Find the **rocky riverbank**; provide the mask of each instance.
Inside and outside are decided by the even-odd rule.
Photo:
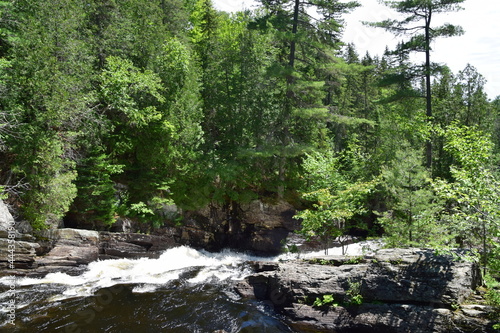
[[[297,221],[293,219],[294,211],[292,206],[284,202],[267,204],[257,200],[246,205],[237,207],[210,207],[191,212],[184,212],[182,225],[166,225],[153,231],[149,230],[142,230],[143,226],[133,221],[122,219],[108,231],[86,230],[81,228],[85,224],[79,224],[74,228],[51,229],[42,231],[33,231],[26,222],[15,221],[6,205],[0,199],[0,274],[33,275],[37,276],[52,272],[59,271],[79,273],[89,263],[99,259],[157,257],[167,249],[182,245],[214,251],[229,248],[268,255],[280,254],[283,245],[282,241],[297,227]],[[98,229],[104,229],[104,226],[94,226]]]
[[[62,272],[78,274],[85,269],[88,263],[101,259],[152,257],[157,257],[165,250],[179,245],[171,238],[164,236],[113,233],[74,229],[57,229],[59,230],[47,231],[38,233],[37,237],[22,235],[25,240],[18,240],[14,243],[13,268],[7,270],[8,262],[3,254],[0,260],[1,275],[40,276],[53,272]],[[0,252],[4,252],[6,248],[3,243],[7,240],[0,238]]]
[[[180,235],[145,235],[134,233],[117,233],[67,228],[39,231],[35,232],[21,222],[15,220],[4,203],[0,201],[0,276],[7,275],[30,276],[41,276],[53,272],[62,272],[78,274],[85,269],[87,264],[98,259],[150,257],[157,257],[165,250],[179,245],[176,241],[176,237],[180,239]]]
[[[278,263],[255,263],[256,272],[238,285],[236,289],[242,296],[254,298],[263,301],[275,310],[283,314],[291,326],[301,332],[336,332],[340,333],[353,332],[414,333],[447,332],[496,332],[493,328],[495,313],[493,308],[486,305],[476,291],[480,283],[480,274],[476,264],[466,261],[456,261],[452,255],[436,255],[432,250],[410,249],[382,249],[372,255],[359,257],[329,256]]]
[[[454,259],[462,256],[436,255],[432,250],[414,249],[382,249],[373,254],[357,257],[335,256],[321,256],[311,259],[282,262],[254,263],[255,272],[235,288],[243,297],[256,298],[283,315],[291,326],[299,332],[382,332],[386,333],[475,332],[495,332],[493,328],[499,316],[492,307],[486,305],[479,292],[480,274],[476,263]],[[158,234],[152,235],[129,232],[96,231],[66,228],[34,232],[20,222],[15,222],[6,207],[0,200],[0,276],[11,275],[38,277],[53,272],[63,272],[76,275],[85,270],[88,263],[99,259],[157,257],[167,249],[182,245],[210,249],[229,244],[237,248],[272,254],[280,250],[282,241],[295,226],[291,223],[290,206],[268,207],[256,202],[244,213],[253,216],[246,224],[229,218],[216,230],[218,217],[208,213],[188,217],[183,227],[164,227]],[[204,222],[209,228],[202,228]]]

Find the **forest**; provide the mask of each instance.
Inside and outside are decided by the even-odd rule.
[[[499,273],[500,178],[497,167],[500,154],[500,96],[492,100],[485,94],[485,79],[472,64],[454,74],[446,65],[432,62],[431,43],[465,33],[458,25],[434,26],[431,17],[459,9],[463,0],[397,0],[384,2],[403,15],[401,20],[366,23],[394,33],[402,41],[382,56],[359,55],[355,45],[342,43],[343,16],[361,4],[357,2],[313,0],[260,0],[260,8],[231,14],[215,10],[211,0],[0,0],[0,180],[2,195],[36,229],[43,229],[67,219],[94,220],[107,227],[120,216],[135,218],[155,228],[166,223],[160,212],[168,204],[190,211],[214,203],[236,205],[260,198],[286,200],[297,206],[304,236],[332,238],[351,232],[363,232],[365,236],[383,236],[389,246],[462,247],[476,249],[483,268],[495,275]]]

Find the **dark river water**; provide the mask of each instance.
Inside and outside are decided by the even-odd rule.
[[[16,296],[15,325],[8,323],[8,316],[5,310],[0,313],[0,332],[75,332],[118,332],[122,333],[161,332],[211,333],[221,329],[227,332],[293,332],[265,303],[242,299],[233,291],[234,284],[251,273],[247,261],[260,259],[227,251],[214,254],[185,247],[165,251],[159,259],[129,259],[107,260],[91,263],[86,271],[77,277],[61,273],[52,273],[41,279],[25,278],[16,279]],[[8,291],[12,278],[1,278],[0,283],[0,301],[4,310],[12,296]]]

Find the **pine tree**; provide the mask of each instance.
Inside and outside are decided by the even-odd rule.
[[[395,51],[396,54],[406,54],[410,52],[423,52],[425,55],[425,63],[411,71],[417,70],[425,79],[425,88],[426,114],[428,121],[432,121],[433,113],[432,108],[431,77],[437,66],[431,62],[431,44],[436,38],[443,37],[449,37],[463,34],[463,29],[459,26],[447,24],[434,28],[431,24],[435,14],[458,10],[462,8],[458,5],[466,0],[385,0],[384,3],[395,10],[404,15],[404,19],[398,20],[394,20],[388,19],[384,21],[375,23],[369,23],[371,26],[384,28],[398,36],[403,35],[407,35],[411,37],[408,41],[399,43]],[[428,140],[426,146],[426,159],[427,167],[431,169],[432,163],[432,142]]]
[[[462,100],[459,115],[462,124],[466,126],[477,126],[481,129],[488,129],[491,123],[489,103],[484,87],[486,83],[486,79],[478,72],[476,68],[468,64],[463,70],[458,73],[457,78],[457,82],[455,86],[455,92]]]
[[[9,81],[13,83],[8,89],[6,101],[9,109],[19,114],[19,134],[8,143],[17,152],[14,166],[18,179],[25,179],[30,185],[29,191],[24,194],[24,212],[34,227],[45,228],[48,221],[57,224],[67,211],[76,195],[76,187],[74,183],[79,149],[92,133],[99,118],[92,107],[95,102],[93,83],[92,61],[87,42],[89,37],[86,22],[85,3],[69,0],[59,1],[17,1],[12,9],[18,20],[18,38],[12,43],[10,55],[13,59],[9,73]]]
[[[429,173],[421,162],[421,156],[418,151],[412,149],[406,145],[396,153],[396,159],[390,164],[382,169],[382,175],[388,196],[388,209],[379,220],[388,236],[387,240],[391,246],[428,246],[446,241],[446,231],[441,224],[436,223],[436,218],[441,208],[431,186],[431,181]]]
[[[283,80],[283,86],[280,122],[277,133],[280,133],[279,141],[282,149],[279,153],[278,170],[280,185],[277,191],[281,197],[284,193],[287,170],[291,158],[298,156],[311,147],[324,145],[325,131],[325,122],[329,117],[329,109],[324,105],[325,93],[324,88],[335,54],[339,47],[339,40],[342,32],[341,23],[341,15],[359,6],[355,1],[344,3],[337,1],[310,1],[295,0],[291,1],[262,1],[265,15],[256,20],[256,26],[267,30],[270,26],[274,30],[281,48],[274,71],[275,75]],[[319,17],[313,18],[307,10],[316,10]]]

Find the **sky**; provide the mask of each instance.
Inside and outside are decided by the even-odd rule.
[[[439,25],[445,23],[461,25],[465,31],[464,35],[456,37],[437,39],[432,46],[433,50],[431,57],[432,62],[444,63],[448,65],[455,74],[464,69],[467,64],[472,64],[487,81],[485,89],[490,99],[500,96],[500,0],[466,0],[462,5],[463,11],[437,14],[433,19],[433,25]],[[404,37],[397,37],[381,29],[366,27],[360,22],[365,21],[374,22],[396,17],[397,13],[393,12],[387,7],[381,4],[379,0],[357,0],[363,5],[344,17],[346,23],[343,40],[346,43],[354,43],[358,52],[362,57],[367,51],[372,55],[382,55],[386,47],[392,48]],[[244,9],[254,9],[257,2],[253,0],[213,0],[214,5],[217,9],[232,12]],[[416,54],[413,59],[418,62],[419,56],[424,62],[424,54]]]

